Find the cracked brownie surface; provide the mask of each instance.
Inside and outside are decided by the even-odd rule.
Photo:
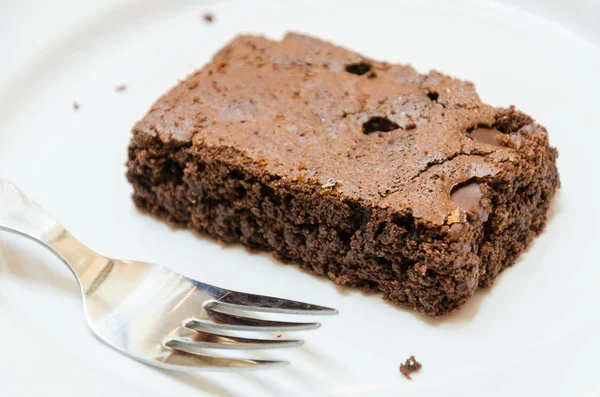
[[[543,229],[549,203],[559,185],[556,163],[557,151],[548,144],[547,131],[515,108],[495,108],[481,102],[472,84],[434,72],[419,74],[411,66],[382,63],[309,36],[289,34],[280,42],[254,36],[239,36],[219,52],[212,61],[161,97],[135,126],[129,152],[128,177],[133,186],[136,206],[164,219],[213,236],[225,242],[240,242],[250,247],[270,251],[283,260],[295,262],[311,272],[328,277],[338,283],[383,292],[385,298],[433,316],[461,307],[478,287],[489,286],[502,269],[512,264],[534,235]]]

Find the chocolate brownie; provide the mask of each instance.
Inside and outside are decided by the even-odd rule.
[[[482,103],[472,84],[434,71],[420,75],[410,66],[380,62],[309,36],[288,33],[281,42],[255,36],[239,36],[217,53],[211,62],[163,95],[134,127],[130,146],[127,176],[134,188],[133,198],[137,207],[169,222],[182,225],[226,243],[242,243],[250,248],[271,251],[283,261],[293,262],[312,273],[330,278],[336,283],[382,293],[387,300],[433,316],[450,312],[467,302],[477,288],[490,286],[502,269],[509,267],[545,225],[548,206],[560,183],[556,165],[557,151],[549,145],[547,131],[530,117],[512,108],[496,108]]]

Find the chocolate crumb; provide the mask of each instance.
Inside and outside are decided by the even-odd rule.
[[[73,104],[73,110],[77,111],[78,110],[80,106],[78,102],[76,101],[74,101]]]
[[[422,366],[422,364],[417,361],[413,355],[409,359],[408,358],[404,364],[401,364],[399,369],[402,374],[408,379],[412,379],[410,375],[410,374],[419,370]]]
[[[281,338],[281,336],[283,335],[279,334],[278,333],[277,338]]]
[[[214,14],[209,12],[205,12],[207,13],[204,13],[202,17],[203,17],[204,21],[208,22],[209,23],[213,23],[214,21]]]
[[[121,85],[119,85],[115,87],[115,91],[117,92],[121,92],[127,90],[127,85],[123,84]]]

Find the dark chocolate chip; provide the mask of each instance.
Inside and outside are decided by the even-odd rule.
[[[470,183],[454,189],[451,194],[451,198],[454,203],[460,208],[466,211],[478,212],[480,206],[480,202],[483,195],[480,185],[477,183]]]
[[[496,138],[501,132],[494,128],[486,128],[480,127],[476,128],[470,133],[467,136],[473,140],[478,142],[496,146],[502,146]]]
[[[480,183],[472,182],[454,188],[451,193],[451,198],[452,202],[464,211],[473,213],[478,215],[483,221],[487,220],[489,214],[487,205],[483,203],[483,197],[484,195]]]

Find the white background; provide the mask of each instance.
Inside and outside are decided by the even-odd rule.
[[[150,368],[121,356],[95,340],[86,328],[75,283],[64,267],[40,248],[6,235],[0,236],[0,339],[3,343],[0,365],[0,396],[58,395],[125,396],[184,395],[232,395],[469,396],[544,395],[595,396],[600,394],[597,357],[600,352],[597,281],[600,277],[597,195],[598,104],[600,58],[599,1],[518,3],[527,11],[483,1],[412,1],[280,2],[273,6],[266,2],[126,1],[4,1],[0,6],[0,175],[17,183],[91,248],[110,256],[159,262],[188,276],[229,288],[314,302],[338,308],[340,316],[323,319],[323,329],[299,335],[308,343],[301,349],[263,353],[257,358],[283,358],[293,362],[288,369],[249,373],[176,374]],[[460,312],[435,320],[381,302],[380,298],[337,287],[263,255],[250,254],[238,247],[225,248],[184,231],[176,231],[136,212],[128,197],[130,189],[124,178],[124,163],[130,127],[162,92],[210,59],[211,55],[238,32],[264,32],[275,39],[290,28],[317,35],[377,58],[414,64],[421,72],[434,68],[475,82],[484,101],[501,106],[514,104],[535,117],[550,130],[551,141],[560,150],[559,164],[563,185],[551,212],[548,228],[514,266],[502,274],[493,288],[479,293]],[[411,382],[399,375],[398,365],[413,353],[425,365]],[[199,18],[204,11],[215,11],[217,21],[210,26]],[[124,93],[113,90],[119,84],[129,85]],[[72,108],[74,99],[82,105],[76,113]]]

